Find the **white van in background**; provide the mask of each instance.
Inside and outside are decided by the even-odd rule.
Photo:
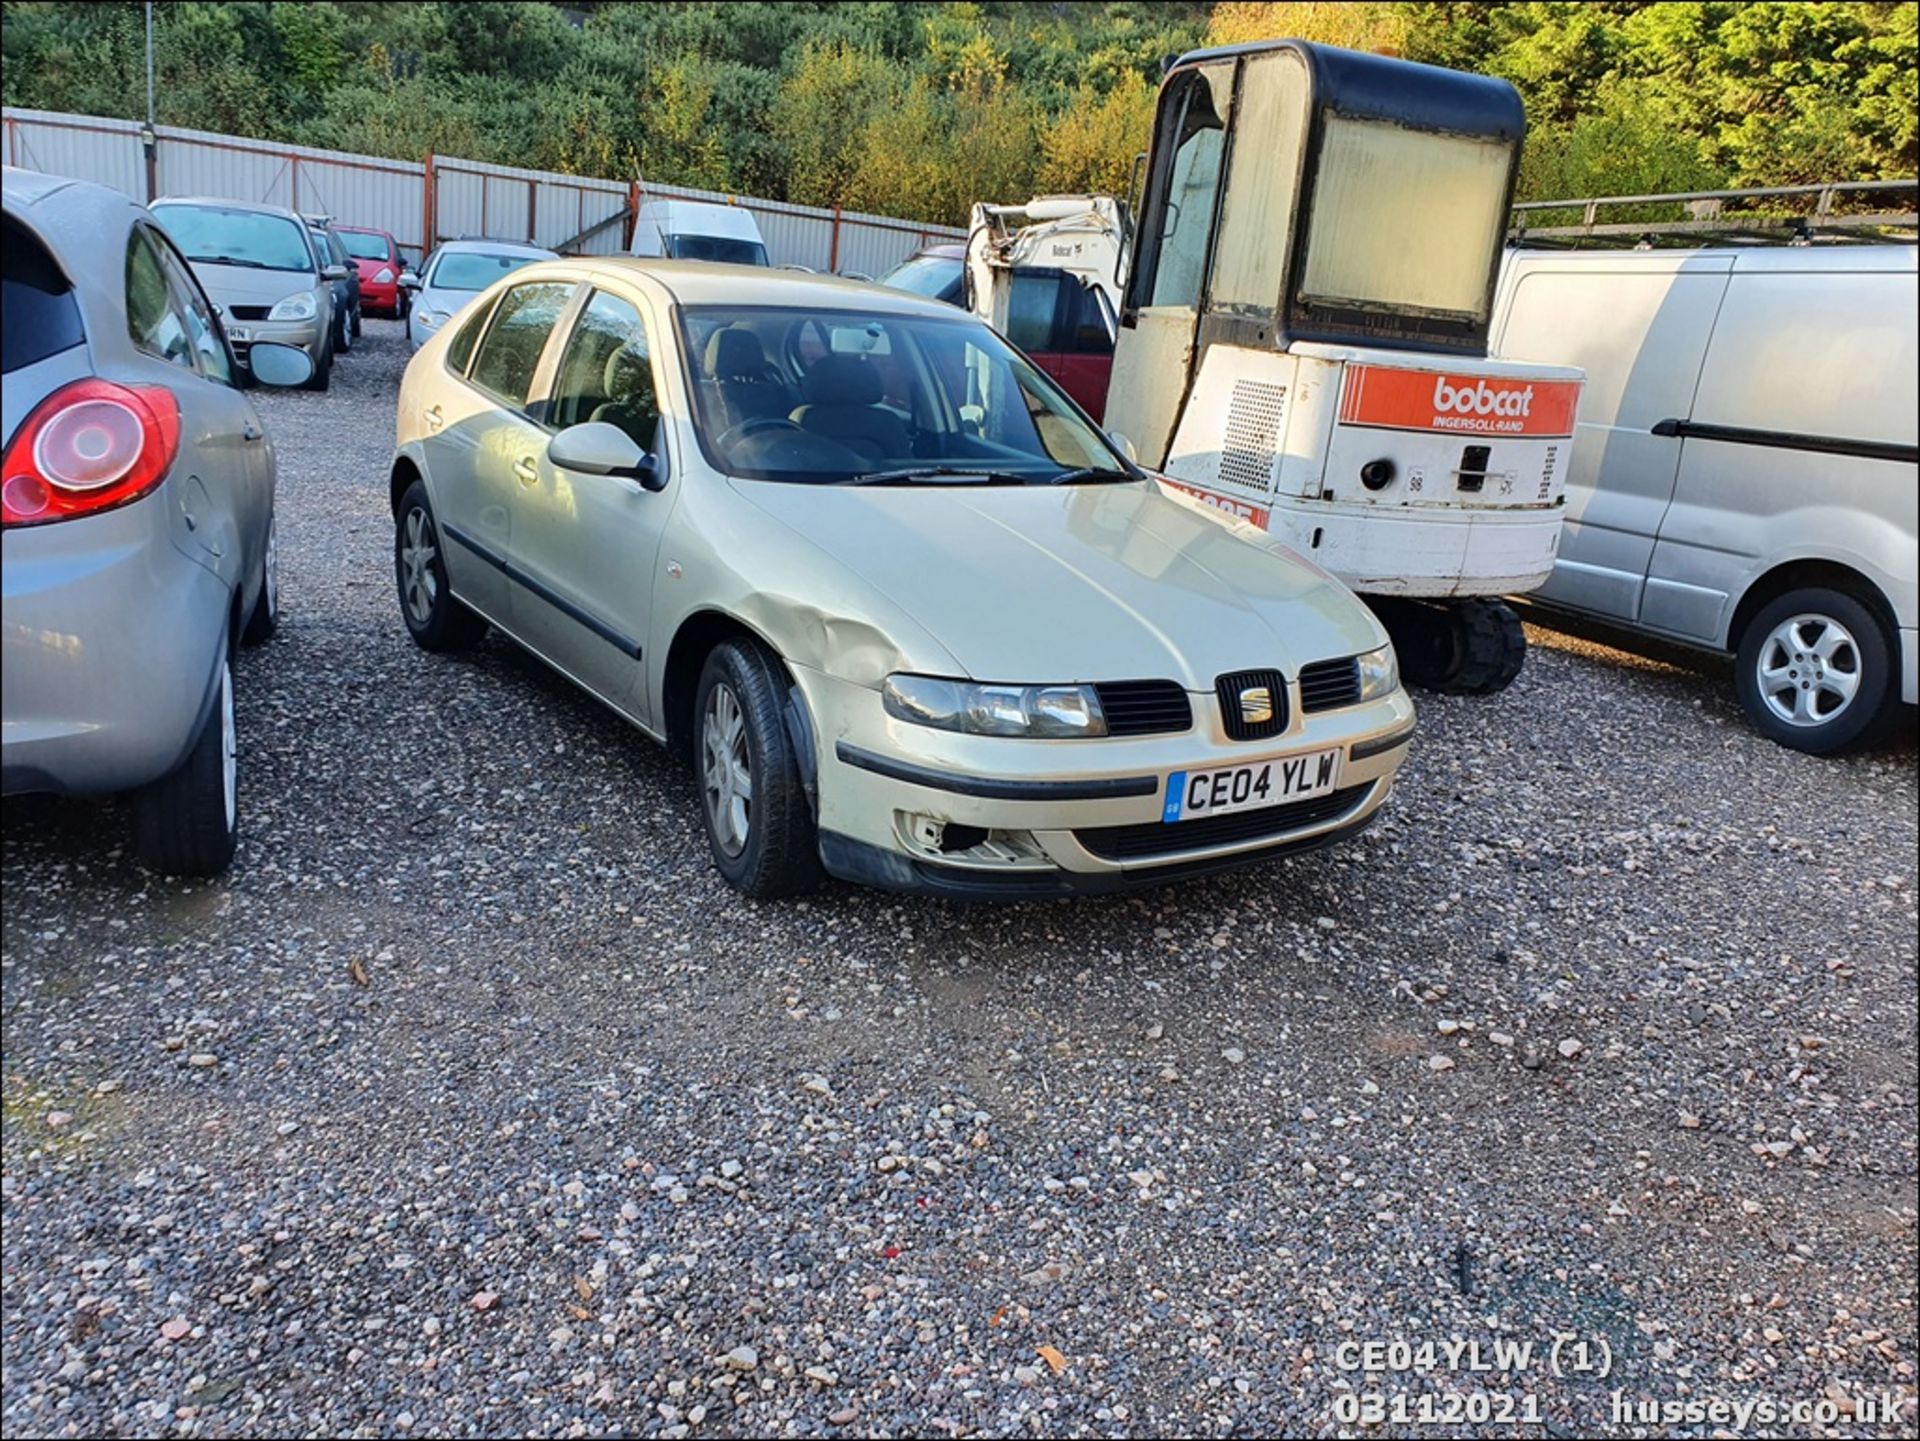
[[[635,224],[629,253],[638,257],[660,257],[767,267],[771,262],[752,211],[734,205],[682,200],[654,200],[641,203]]]
[[[1917,695],[1917,351],[1916,247],[1907,244],[1842,244],[1627,251],[1513,251],[1504,267],[1492,329],[1496,355],[1577,366],[1587,374],[1568,480],[1566,516],[1557,567],[1534,598],[1683,642],[1735,653],[1738,699],[1756,726],[1784,746],[1824,754],[1877,737]]]

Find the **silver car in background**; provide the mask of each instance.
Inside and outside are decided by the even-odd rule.
[[[182,197],[157,200],[151,211],[176,242],[224,319],[227,338],[242,366],[249,364],[252,345],[265,342],[300,348],[314,365],[308,388],[328,389],[339,330],[335,285],[350,275],[350,266],[336,261],[310,233],[306,219],[283,207],[229,200]]]
[[[517,242],[485,240],[453,240],[440,245],[423,263],[420,272],[403,272],[399,284],[413,295],[407,322],[410,348],[417,350],[437,333],[451,317],[493,283],[522,266],[538,261],[559,258],[553,251]]]
[[[4,523],[0,784],[6,793],[133,794],[137,853],[149,866],[174,874],[217,874],[232,856],[237,832],[237,748],[231,658],[236,640],[263,641],[275,628],[278,606],[273,517],[275,459],[214,312],[187,262],[146,210],[105,187],[9,168],[4,173],[3,309]],[[254,351],[254,369],[263,382],[298,385],[311,375],[311,361],[297,349],[265,343]]]

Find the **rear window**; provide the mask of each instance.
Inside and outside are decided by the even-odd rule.
[[[69,283],[40,242],[22,226],[8,217],[4,223],[3,278],[0,282],[0,346],[3,351],[0,370],[10,373],[82,343],[85,337],[78,308]]]

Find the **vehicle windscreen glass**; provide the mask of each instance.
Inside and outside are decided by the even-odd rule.
[[[770,263],[764,246],[758,242],[723,237],[684,234],[667,237],[667,253],[674,259],[760,266],[766,266]]]
[[[338,233],[349,255],[357,259],[388,261],[390,257],[388,242],[384,236],[352,231],[342,230]]]
[[[879,283],[933,299],[948,300],[958,295],[962,283],[963,263],[959,258],[922,255],[909,259],[881,278]]]
[[[530,254],[467,252],[443,252],[425,282],[431,289],[478,292],[509,273],[543,257]]]
[[[0,370],[10,373],[82,343],[84,336],[80,314],[68,281],[39,242],[21,226],[8,219],[0,233],[3,238],[3,267],[0,271]]]
[[[1300,294],[1304,302],[1486,321],[1490,272],[1501,241],[1512,147],[1502,140],[1408,129],[1391,123],[1328,115],[1312,202]]]
[[[833,309],[701,306],[683,310],[682,325],[699,439],[710,463],[727,474],[753,479],[801,483],[999,484],[1133,478],[1122,459],[1057,386],[988,328],[973,320]]]
[[[262,212],[203,205],[161,204],[151,210],[189,261],[293,272],[313,272],[317,268],[302,225],[286,218]]]

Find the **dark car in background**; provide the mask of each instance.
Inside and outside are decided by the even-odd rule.
[[[328,217],[308,215],[305,219],[323,258],[343,273],[333,284],[335,301],[334,341],[337,354],[346,354],[362,331],[362,292],[360,276],[350,253]]]
[[[880,284],[964,308],[966,304],[965,287],[965,246],[957,244],[925,247],[880,278]]]
[[[344,244],[360,280],[362,313],[404,320],[409,302],[409,294],[398,282],[405,267],[398,243],[390,233],[376,229],[335,225],[334,230]]]

